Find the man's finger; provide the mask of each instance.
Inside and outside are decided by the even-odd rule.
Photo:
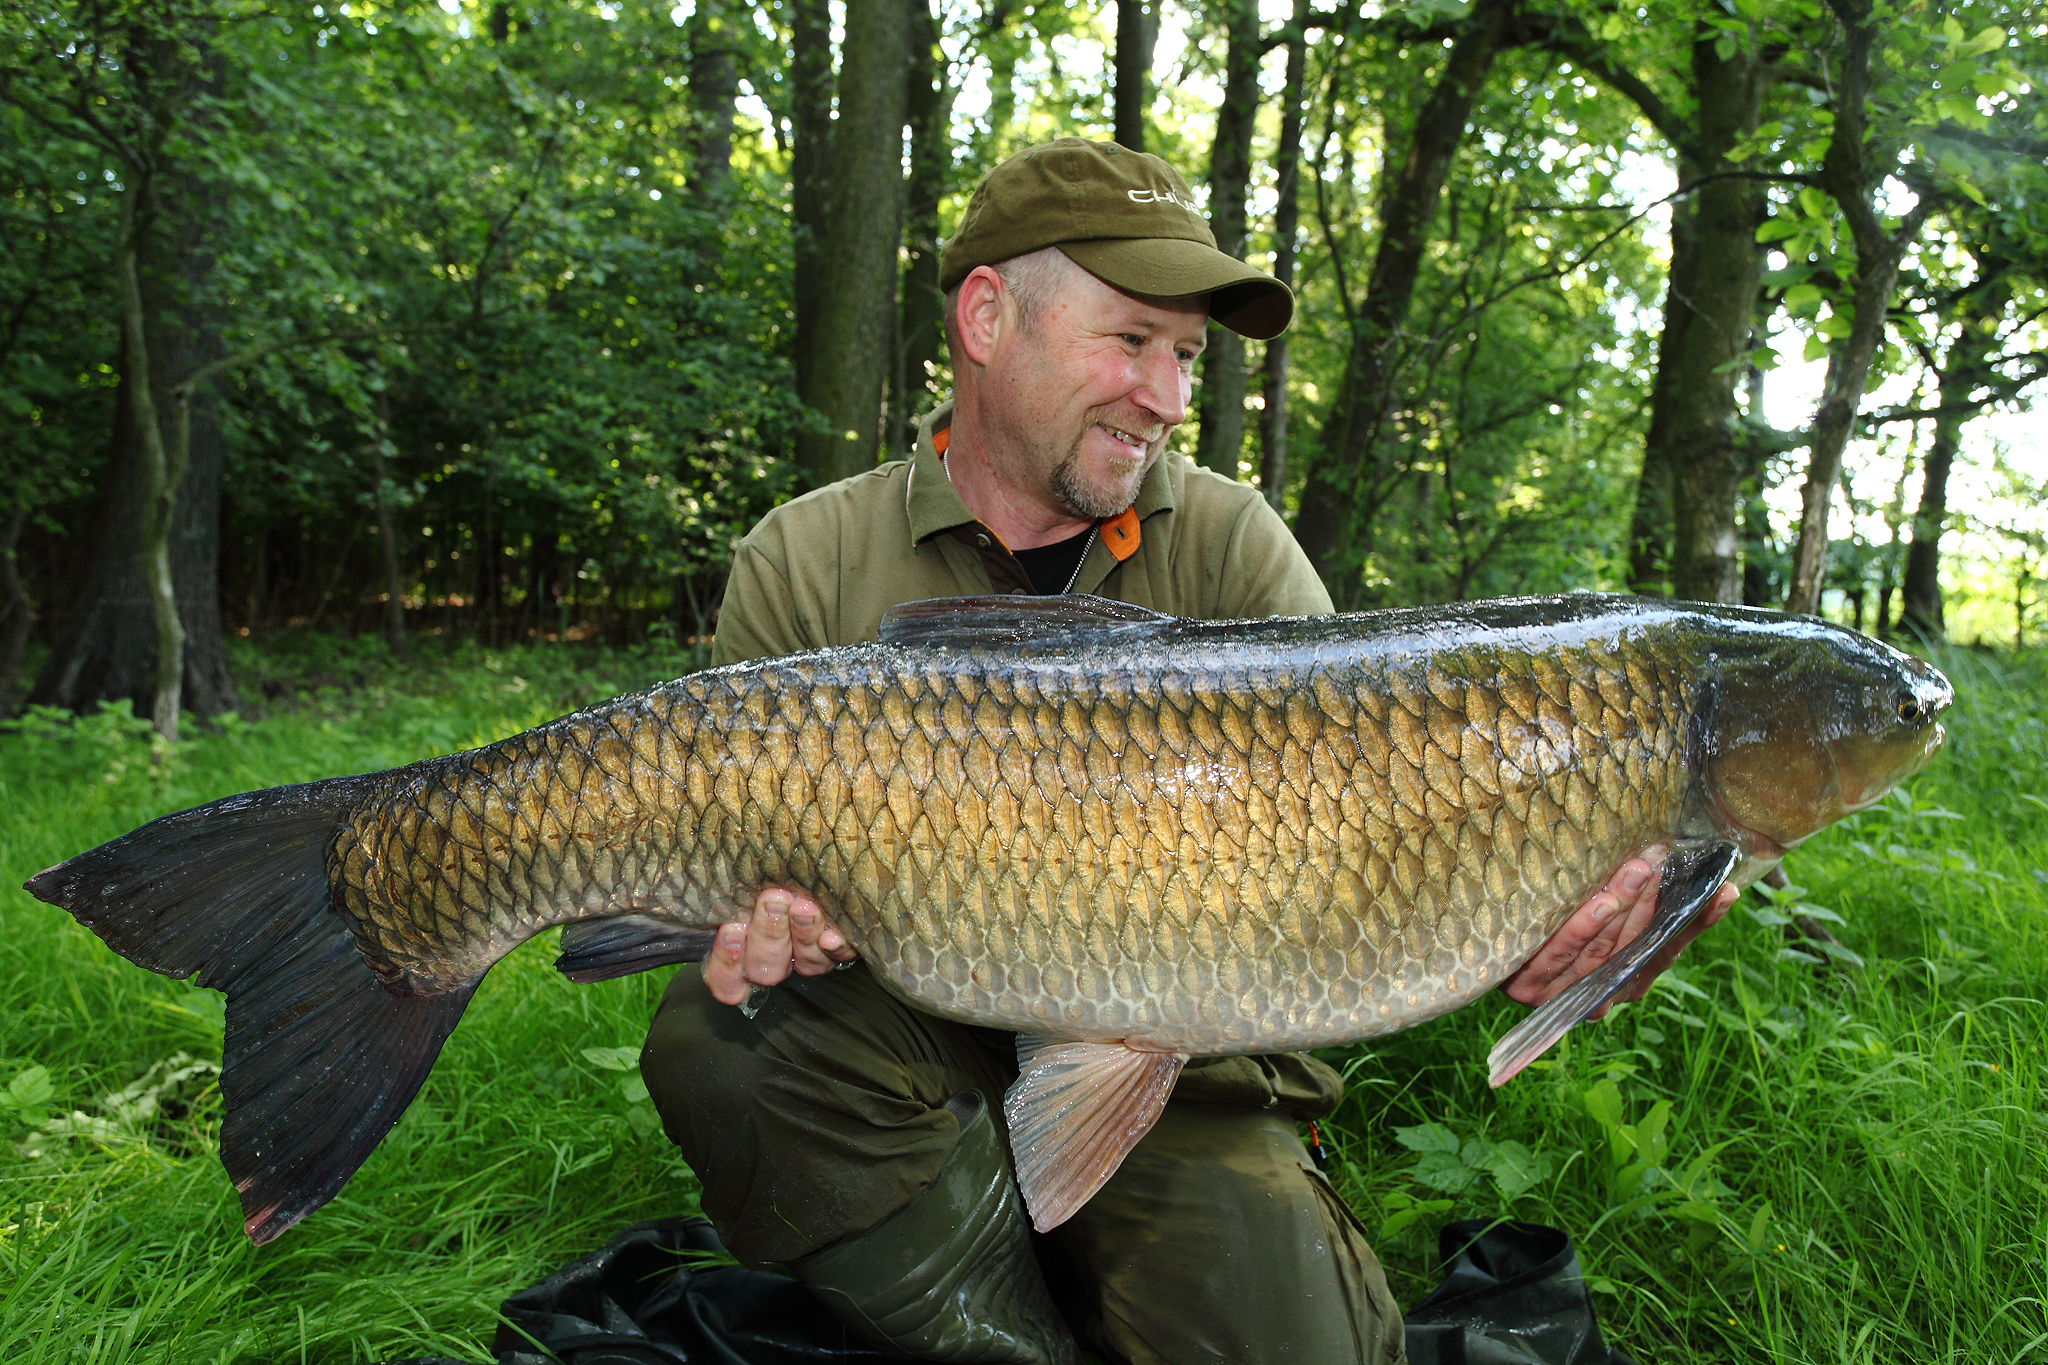
[[[1625,941],[1623,934],[1647,890],[1654,908],[1655,868],[1644,859],[1631,859],[1618,868],[1607,884],[1584,902],[1521,969],[1505,983],[1506,994],[1524,1004],[1540,1005],[1606,961]]]
[[[758,893],[747,925],[744,964],[746,980],[755,985],[772,986],[788,977],[793,957],[790,919],[793,897],[786,889],[769,886]]]
[[[815,976],[831,970],[841,962],[851,960],[855,955],[841,933],[831,925],[816,902],[800,894],[793,894],[790,912],[791,939],[796,970],[800,975]]]
[[[726,1005],[737,1005],[745,1001],[751,990],[751,984],[745,979],[744,957],[748,936],[748,924],[743,921],[733,921],[720,926],[712,949],[703,962],[703,978],[714,999]]]

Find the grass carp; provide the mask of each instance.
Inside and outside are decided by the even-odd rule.
[[[1940,673],[1901,652],[1815,618],[1580,593],[1331,617],[1198,623],[1094,598],[983,598],[908,604],[890,613],[880,641],[700,672],[482,748],[383,772],[235,796],[164,818],[38,875],[27,884],[139,965],[227,992],[221,1151],[256,1242],[273,1238],[334,1195],[409,1105],[484,972],[525,939],[564,924],[562,970],[585,981],[697,958],[767,883],[808,889],[892,991],[939,1016],[1019,1032],[1020,1077],[1005,1100],[1022,1191],[1040,1227],[1055,1226],[1089,1197],[1150,1125],[1190,1055],[1321,1047],[1397,1030],[1455,1009],[1504,981],[1624,859],[1645,852],[1663,866],[1658,917],[1632,945],[1503,1037],[1491,1060],[1497,1085],[1625,986],[1731,875],[1746,882],[1821,827],[1876,800],[1933,756],[1952,691]]]

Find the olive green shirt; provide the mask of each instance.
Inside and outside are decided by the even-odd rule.
[[[922,421],[914,454],[806,494],[770,512],[740,543],[717,622],[712,661],[723,664],[875,639],[884,612],[898,603],[938,597],[1032,592],[1028,575],[996,535],[971,514],[948,479],[940,453],[953,409],[947,402]],[[1102,524],[1084,553],[1072,591],[1105,596],[1169,614],[1205,620],[1331,612],[1329,595],[1286,527],[1256,490],[1197,466],[1184,455],[1168,452],[1148,470],[1131,510]]]

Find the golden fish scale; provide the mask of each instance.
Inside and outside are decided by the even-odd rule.
[[[1685,802],[1683,689],[1677,660],[1651,640],[1524,653],[1480,646],[1399,656],[1307,648],[1254,664],[1230,652],[1096,649],[1039,660],[870,647],[700,674],[411,774],[366,803],[332,849],[339,900],[372,964],[397,988],[431,992],[461,983],[546,926],[633,911],[702,927],[740,915],[760,885],[780,882],[816,892],[877,971],[909,1000],[962,1021],[1097,1040],[1127,1039],[1194,1052],[1297,1048],[1390,1031],[1453,1008],[1499,983],[1630,853],[1676,828]]]

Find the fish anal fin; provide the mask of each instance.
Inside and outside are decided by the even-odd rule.
[[[899,604],[884,614],[877,636],[885,644],[961,649],[1026,643],[1051,634],[1113,635],[1119,638],[1148,633],[1172,625],[1176,619],[1141,607],[1093,595],[1069,594],[1045,596],[999,595],[930,599]]]
[[[1109,1179],[1133,1147],[1155,1123],[1187,1058],[1187,1054],[1138,1050],[1120,1043],[1068,1042],[1021,1034],[1018,1039],[1020,1075],[1005,1095],[1004,1105],[1019,1186],[1035,1227],[1043,1233],[1063,1224]]]
[[[708,955],[717,938],[715,929],[687,928],[648,916],[630,914],[605,919],[579,922],[565,929],[555,968],[573,982],[588,984],[678,963],[701,961]]]
[[[1740,848],[1729,840],[1686,840],[1675,843],[1662,864],[1657,910],[1649,925],[1607,963],[1538,1008],[1501,1038],[1489,1054],[1490,1086],[1499,1087],[1540,1056],[1576,1024],[1616,998],[1646,970],[1654,957],[1704,909],[1743,857]]]

